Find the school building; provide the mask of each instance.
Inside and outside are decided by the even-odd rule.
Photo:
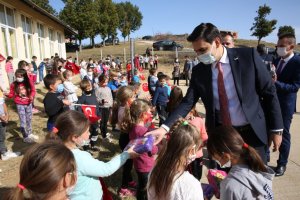
[[[5,58],[11,55],[14,59],[13,65],[16,70],[19,61],[22,60],[30,61],[33,55],[37,56],[38,60],[37,64],[45,58],[49,58],[56,53],[62,58],[66,58],[65,39],[65,35],[76,35],[76,31],[53,15],[52,15],[29,0],[0,0],[0,52]],[[5,61],[0,63],[0,86],[7,88],[8,84],[7,76],[5,70]]]

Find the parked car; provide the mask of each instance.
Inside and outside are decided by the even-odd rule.
[[[153,43],[153,48],[156,50],[174,50],[172,51],[176,50],[176,46],[178,50],[182,50],[183,49],[183,45],[179,44],[172,40],[163,40]]]
[[[113,39],[113,38],[110,37],[109,38],[105,40],[105,45],[113,45],[113,42],[114,40],[114,44],[117,45],[119,44],[119,38],[117,37],[115,37],[113,41]],[[103,41],[102,40],[101,45],[103,45]]]
[[[152,40],[154,38],[152,36],[148,35],[145,36],[141,38],[144,40]]]
[[[65,43],[66,47],[66,52],[74,52],[79,51],[79,45],[75,43]]]

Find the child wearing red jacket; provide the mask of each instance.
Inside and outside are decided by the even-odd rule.
[[[22,69],[17,69],[15,73],[16,81],[13,82],[10,86],[10,92],[5,95],[9,98],[13,98],[16,105],[20,121],[20,129],[24,139],[22,140],[26,143],[32,143],[36,141],[33,141],[38,139],[38,136],[32,134],[32,102],[36,92],[33,84],[29,79],[26,70]]]

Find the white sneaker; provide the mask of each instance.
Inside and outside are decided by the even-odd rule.
[[[30,134],[29,136],[28,134],[28,137],[34,140],[38,140],[39,138],[40,137],[34,134]]]
[[[109,137],[111,136],[111,133],[106,133],[106,136]]]
[[[24,138],[23,141],[25,143],[34,143],[35,142],[34,139],[33,139],[28,136],[29,137]]]
[[[14,158],[20,156],[21,153],[19,152],[15,152],[7,151],[6,153],[2,154],[1,159],[3,160],[7,160],[11,158]]]

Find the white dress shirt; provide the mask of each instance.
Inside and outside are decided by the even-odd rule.
[[[278,66],[282,59],[283,60],[284,60],[284,64],[283,64],[280,74],[282,72],[288,62],[294,55],[294,54],[293,52],[290,56],[284,59],[281,58],[281,59],[278,63],[277,68]]]
[[[227,94],[229,111],[232,125],[235,126],[243,126],[247,124],[249,124],[242,108],[238,97],[232,73],[231,68],[229,61],[229,57],[228,57],[226,48],[223,47],[224,51],[224,52],[219,62],[221,62],[223,70],[223,76],[226,93]],[[219,98],[218,89],[218,85],[217,81],[218,75],[218,70],[216,66],[216,62],[212,64],[212,83],[213,87],[214,105],[215,110],[220,110]]]

